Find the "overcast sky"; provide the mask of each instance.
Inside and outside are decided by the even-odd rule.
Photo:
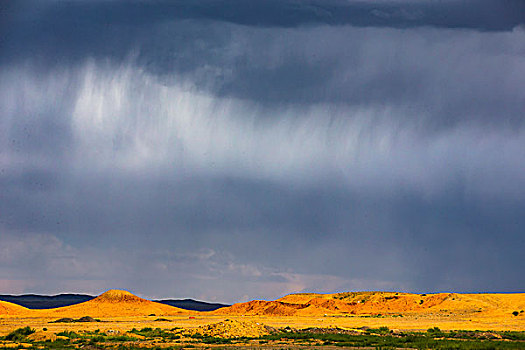
[[[525,277],[522,270],[525,247],[525,3],[519,0],[367,1],[310,0],[82,1],[4,1],[0,6],[0,293],[101,293],[111,288],[125,289],[147,298],[190,298],[226,302],[276,298],[291,292],[316,291],[392,290],[414,292],[523,292]]]

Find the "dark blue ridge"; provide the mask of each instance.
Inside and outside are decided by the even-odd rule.
[[[62,294],[50,296],[31,294],[27,294],[25,295],[0,295],[0,300],[10,302],[31,309],[46,309],[67,306],[76,304],[88,301],[94,298],[94,296],[79,294]]]
[[[27,294],[23,295],[0,295],[0,300],[17,304],[30,309],[47,309],[68,306],[88,301],[94,299],[94,296],[82,294],[62,294],[50,296],[31,294]],[[211,303],[189,299],[166,299],[164,300],[153,300],[153,301],[172,306],[188,310],[197,311],[212,311],[224,307],[230,306],[231,305],[216,303]]]

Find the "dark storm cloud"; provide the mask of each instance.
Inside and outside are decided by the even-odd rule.
[[[176,184],[170,179],[127,179],[119,177],[120,184],[81,181],[59,194],[62,204],[57,207],[52,195],[38,200],[39,195],[34,193],[24,207],[18,207],[19,198],[5,198],[14,207],[2,208],[7,219],[13,211],[23,211],[27,217],[17,219],[16,225],[25,232],[46,231],[61,236],[92,253],[76,252],[69,259],[94,259],[98,266],[92,271],[79,262],[78,273],[112,276],[103,266],[109,259],[119,261],[118,274],[127,280],[126,288],[143,288],[156,283],[150,272],[158,265],[167,266],[162,278],[176,284],[176,293],[190,295],[190,290],[209,287],[194,281],[195,275],[203,274],[213,280],[225,274],[248,287],[253,280],[263,282],[283,269],[306,275],[329,275],[360,280],[371,278],[382,281],[393,281],[383,287],[419,291],[459,289],[464,291],[489,290],[519,291],[520,271],[511,267],[520,260],[523,246],[522,228],[525,224],[520,214],[525,207],[523,202],[501,201],[494,203],[463,198],[457,195],[429,201],[405,192],[390,198],[377,198],[339,191],[302,189],[292,190],[287,186],[237,181],[202,180]],[[214,270],[209,271],[211,262],[184,255],[203,249],[229,253],[232,261],[213,261]],[[235,276],[238,266],[248,264],[250,269],[264,271]],[[34,259],[45,259],[47,251],[34,249],[39,252],[33,259],[25,258],[28,267]],[[54,258],[52,262],[40,263],[36,271],[61,263]],[[189,282],[188,288],[179,286],[181,274]],[[50,268],[46,275],[56,277],[57,271]],[[460,193],[462,188],[452,188],[451,193]],[[357,288],[349,283],[338,288]],[[59,276],[73,278],[61,270]],[[107,251],[107,247],[120,247],[113,251]],[[235,269],[231,276],[227,268]]]
[[[0,62],[0,288],[4,292],[99,292],[109,288],[127,288],[149,297],[192,297],[229,302],[253,298],[273,298],[290,291],[311,290],[391,289],[413,291],[518,291],[524,280],[517,269],[524,246],[525,133],[523,128],[525,32],[520,25],[521,3],[509,1],[379,2],[81,2],[19,3],[4,6]]]
[[[164,79],[166,85],[174,84],[173,74],[191,79],[200,88],[220,96],[249,99],[269,105],[293,103],[301,105],[326,102],[365,106],[389,105],[403,109],[407,118],[428,118],[436,128],[453,125],[465,119],[497,120],[513,127],[521,123],[525,102],[516,86],[523,77],[515,68],[525,50],[514,38],[519,24],[514,18],[525,19],[525,8],[522,2],[507,1],[390,2],[349,2],[323,3],[325,7],[338,6],[352,9],[331,12],[355,14],[364,27],[355,29],[356,23],[343,21],[344,26],[328,26],[331,22],[315,22],[301,30],[295,28],[304,22],[284,21],[291,24],[283,28],[275,25],[259,26],[261,22],[243,14],[247,10],[255,16],[275,20],[274,12],[291,13],[306,23],[309,17],[296,8],[304,8],[306,13],[322,5],[290,2],[241,2],[230,6],[226,3],[164,2],[147,3],[143,2],[79,2],[47,5],[27,3],[9,7],[6,12],[12,24],[4,34],[2,59],[14,63],[30,59],[35,68],[47,71],[49,67],[82,64],[86,57],[112,61],[117,65],[129,63],[130,57],[142,68]],[[421,8],[430,14],[423,16],[422,28],[407,31],[407,26],[377,23],[362,14],[370,13],[372,6],[376,12]],[[488,31],[492,20],[506,24],[496,27],[505,31],[482,35],[466,30],[452,31],[455,22],[465,24],[464,29],[477,29],[466,24],[479,17]],[[246,19],[247,26],[233,26],[224,22],[223,12]],[[435,21],[451,22],[444,29],[436,30]],[[267,12],[256,6],[269,7]],[[214,20],[203,22],[203,17]]]
[[[155,33],[147,32],[151,27],[173,21],[192,20],[202,22],[215,21],[259,27],[280,27],[289,28],[306,25],[311,26],[326,25],[399,28],[430,27],[457,29],[471,29],[485,31],[509,31],[525,22],[525,5],[520,0],[424,1],[378,1],[374,2],[354,1],[225,1],[201,0],[197,1],[157,1],[153,2],[135,1],[103,1],[43,2],[23,1],[4,3],[2,7],[3,58],[18,59],[22,56],[33,55],[50,62],[83,58],[87,55],[108,55],[122,58],[141,41],[155,41]]]
[[[200,0],[191,2],[181,1],[113,1],[109,2],[97,1],[78,1],[60,4],[54,3],[44,15],[50,18],[56,18],[69,21],[73,20],[90,21],[96,24],[120,24],[148,26],[153,22],[172,20],[189,19],[222,21],[251,26],[261,26],[292,27],[311,24],[393,27],[402,28],[424,26],[432,26],[448,28],[469,28],[483,30],[508,30],[524,22],[522,14],[525,8],[522,2],[517,0],[435,1],[387,1],[342,1],[334,0],[314,1],[279,1],[275,0],[259,1],[244,1],[238,0],[224,1]],[[31,1],[24,1],[16,5],[10,4],[4,5],[4,16],[8,18],[21,8],[31,13],[32,7],[43,8],[48,7]]]

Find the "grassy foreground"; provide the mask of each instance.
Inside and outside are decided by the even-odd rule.
[[[231,338],[208,336],[178,328],[166,329],[146,327],[132,330],[123,334],[113,334],[98,330],[90,331],[63,331],[55,334],[51,337],[34,337],[38,332],[29,327],[21,327],[1,338],[0,349],[131,349],[142,349],[146,348],[163,349],[219,348],[252,349],[294,349],[309,348],[332,349],[340,348],[392,349],[525,349],[525,332],[509,331],[443,331],[436,327],[423,332],[409,332],[393,331],[386,327],[350,330],[322,328],[294,329],[287,327],[279,329],[272,329],[268,334],[257,337],[237,337]]]

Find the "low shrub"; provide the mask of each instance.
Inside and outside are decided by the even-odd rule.
[[[6,336],[5,335],[5,340],[16,341],[20,341],[24,339],[29,335],[35,332],[35,329],[33,329],[28,326],[21,328],[19,328],[11,332]]]
[[[64,336],[69,338],[72,339],[80,338],[81,336],[77,333],[73,331],[69,331],[65,330],[65,331],[60,332],[55,335],[60,336]]]

